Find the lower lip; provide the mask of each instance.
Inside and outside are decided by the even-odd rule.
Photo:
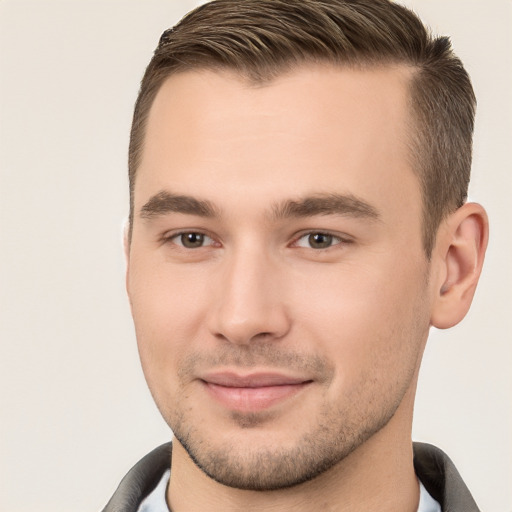
[[[310,382],[306,382],[295,384],[279,385],[259,387],[229,387],[205,382],[206,387],[209,392],[216,400],[229,409],[244,412],[255,412],[267,409],[281,402],[294,396],[308,386]]]

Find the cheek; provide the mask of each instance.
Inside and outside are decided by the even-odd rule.
[[[326,271],[324,275],[316,273],[314,283],[305,283],[300,287],[308,290],[307,302],[303,301],[302,314],[296,315],[301,325],[298,331],[304,331],[320,345],[318,349],[324,351],[336,365],[338,377],[348,382],[359,380],[362,373],[392,375],[390,368],[407,371],[417,362],[417,356],[428,334],[429,322],[428,306],[424,299],[426,286],[424,264],[411,265],[394,263],[390,258],[388,264],[362,266],[343,269],[338,272]],[[300,295],[298,288],[294,294]]]
[[[168,265],[160,265],[140,259],[131,262],[130,272],[128,282],[129,293],[139,352],[143,369],[149,384],[156,379],[172,380],[177,373],[169,370],[179,367],[179,361],[185,356],[190,345],[200,338],[201,320],[207,307],[204,301],[204,283],[200,276],[193,272],[186,273],[175,271]]]
[[[159,337],[159,333],[163,336],[168,336],[169,332],[173,332],[186,326],[191,327],[197,324],[197,320],[204,308],[205,287],[206,283],[204,273],[199,267],[187,266],[184,271],[182,266],[166,262],[164,257],[146,257],[142,255],[130,262],[130,268],[128,282],[129,294],[134,318],[136,325],[152,331],[152,335]]]

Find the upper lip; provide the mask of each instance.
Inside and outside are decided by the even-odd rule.
[[[262,372],[246,374],[241,374],[236,372],[226,371],[221,372],[212,372],[202,376],[202,380],[208,383],[226,387],[243,388],[251,388],[303,384],[312,380],[302,377],[290,376],[285,374],[274,372]]]

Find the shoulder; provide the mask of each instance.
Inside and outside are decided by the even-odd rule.
[[[102,512],[136,512],[143,499],[156,487],[165,471],[169,469],[171,463],[172,443],[167,443],[158,447],[149,453],[133,466],[120,483],[114,494],[105,507]]]
[[[450,458],[440,449],[432,445],[424,443],[414,443],[414,465],[417,476],[434,499],[440,503],[443,510],[454,512],[480,512],[470,492]]]

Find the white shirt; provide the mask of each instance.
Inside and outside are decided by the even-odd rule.
[[[163,475],[160,481],[156,487],[143,501],[140,505],[137,512],[170,512],[166,502],[166,493],[167,487],[170,477],[170,468]],[[432,498],[421,482],[420,483],[420,495],[419,506],[416,512],[442,512],[441,508],[438,502]]]
[[[163,475],[160,481],[153,491],[142,501],[137,511],[138,512],[170,512],[166,502],[166,493],[167,487],[170,477],[170,468]]]

